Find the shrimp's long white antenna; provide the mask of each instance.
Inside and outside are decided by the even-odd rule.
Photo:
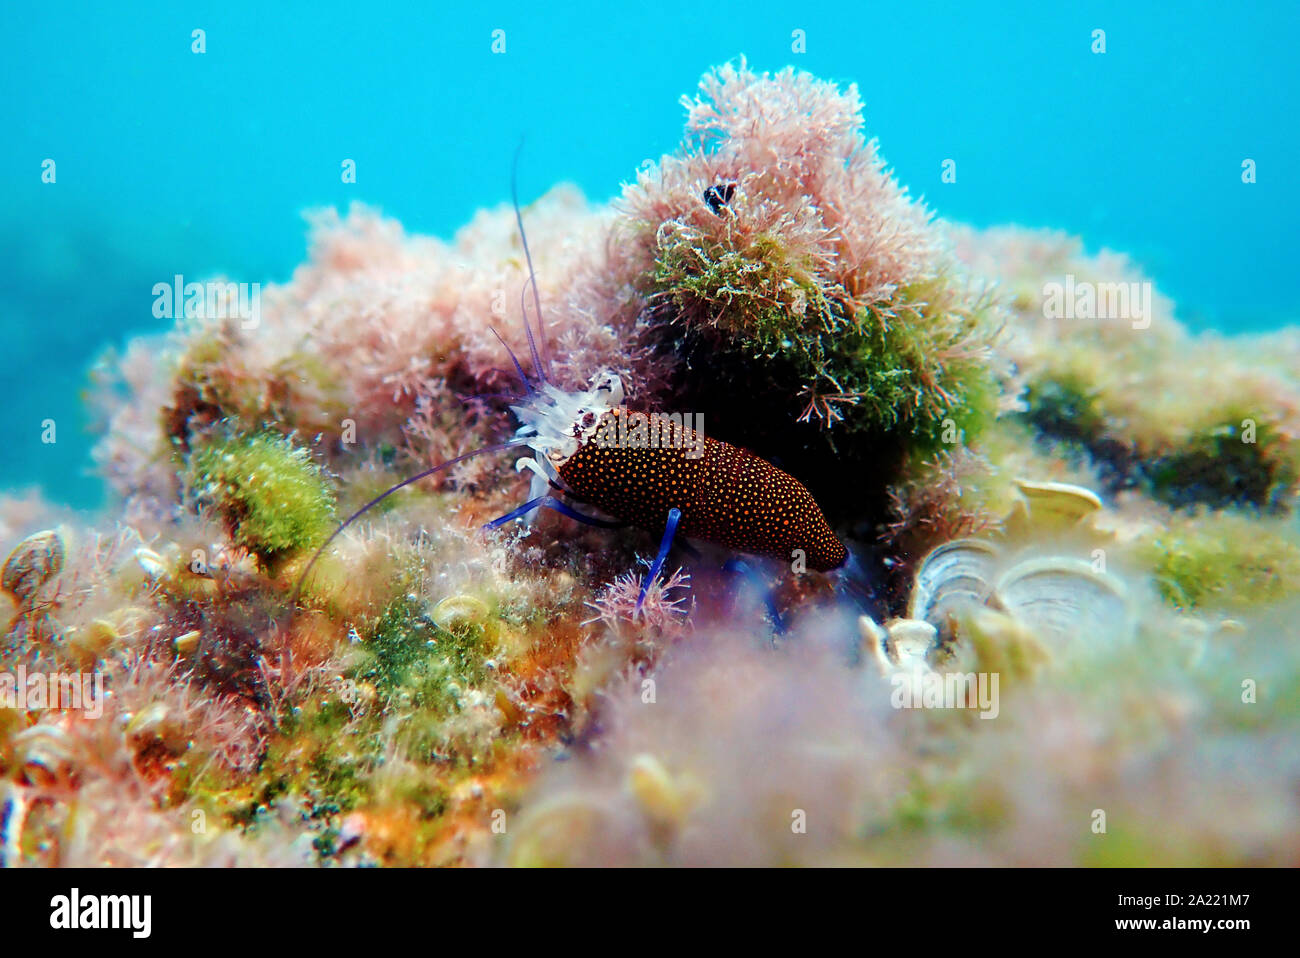
[[[532,286],[538,331],[535,339],[526,310],[521,303],[525,328],[533,361],[539,380],[544,383],[552,382],[552,370],[535,272],[518,199],[517,176],[519,159],[525,141],[521,138],[512,162],[511,181],[512,202],[529,273],[529,281]],[[540,358],[538,345],[540,339]]]

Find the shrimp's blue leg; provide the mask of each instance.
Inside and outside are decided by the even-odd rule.
[[[545,506],[571,518],[589,525],[604,528],[617,528],[626,524],[624,522],[604,520],[582,514],[561,500],[549,495],[543,495],[529,501],[508,513],[483,525],[485,531],[494,530],[507,523],[520,518],[537,508]]]
[[[673,541],[682,514],[680,508],[674,507],[669,510],[665,529],[658,552],[642,585],[640,593],[635,609],[639,612],[646,597],[650,585],[657,577],[661,571]]]
[[[723,572],[738,574],[757,588],[762,596],[766,610],[772,621],[774,629],[777,635],[783,635],[786,631],[783,620],[776,605],[772,591],[759,573],[750,564],[739,558],[731,558],[723,566]]]

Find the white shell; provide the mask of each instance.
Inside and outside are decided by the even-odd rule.
[[[1103,508],[1099,497],[1089,489],[1072,484],[1055,482],[1041,482],[1022,479],[1016,479],[1016,485],[1028,504],[1029,519],[1035,524],[1072,525]]]
[[[868,615],[863,614],[858,617],[858,625],[864,659],[872,664],[881,675],[887,675],[893,670],[893,664],[888,658],[886,652],[886,644],[888,640],[888,633]]]
[[[1050,557],[1022,561],[1005,572],[998,580],[990,605],[1008,612],[1044,636],[1062,642],[1079,639],[1089,640],[1117,638],[1127,635],[1131,625],[1125,589],[1120,581],[1112,575],[1098,572],[1085,560],[1060,557]]]
[[[887,638],[885,648],[888,657],[897,667],[908,668],[928,665],[928,656],[938,643],[938,631],[934,625],[925,621],[913,619],[894,619],[886,624]]]
[[[983,605],[991,593],[994,568],[1000,557],[999,549],[991,543],[973,539],[957,539],[941,545],[930,551],[917,566],[907,617],[926,621],[939,628],[945,623],[949,614],[968,604]]]
[[[891,619],[883,628],[867,615],[861,615],[858,620],[859,631],[863,644],[864,657],[873,664],[881,675],[889,675],[898,670],[929,669],[928,657],[938,644],[938,631],[933,625],[925,621],[910,619]]]

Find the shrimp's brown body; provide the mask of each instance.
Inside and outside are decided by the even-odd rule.
[[[655,442],[626,441],[631,431],[619,418],[631,416],[624,406],[606,412],[597,427],[595,440],[586,442],[558,469],[559,476],[574,496],[630,524],[651,531],[662,531],[671,508],[681,510],[679,530],[683,536],[716,543],[740,552],[790,559],[802,552],[809,568],[824,572],[842,566],[848,553],[832,531],[812,495],[800,481],[746,450],[709,437],[664,418]]]

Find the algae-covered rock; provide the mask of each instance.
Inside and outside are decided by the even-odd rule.
[[[294,444],[291,439],[261,433],[248,435],[216,436],[202,443],[190,454],[186,467],[186,485],[198,505],[212,509],[224,520],[232,540],[271,565],[322,541],[334,527],[334,498],[321,470],[307,450]]]

